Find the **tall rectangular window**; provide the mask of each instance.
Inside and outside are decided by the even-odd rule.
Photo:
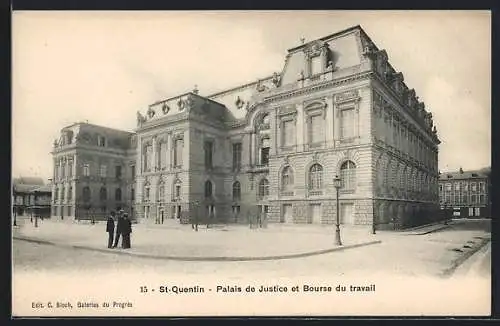
[[[343,140],[344,139],[355,137],[355,129],[354,108],[349,108],[351,109],[345,109],[341,110],[341,115],[340,120],[341,118],[340,135]]]
[[[233,163],[233,171],[237,171],[240,170],[241,166],[242,145],[242,144],[243,143],[235,143],[232,145]]]
[[[90,174],[90,166],[87,162],[86,164],[83,164],[83,175],[85,176],[89,176]]]
[[[135,179],[136,172],[135,167],[135,165],[131,165],[131,175],[132,179]]]
[[[260,164],[263,165],[268,165],[269,161],[270,147],[270,142],[269,138],[264,138],[262,140],[260,152]]]
[[[107,176],[107,166],[103,164],[103,165],[100,166],[100,176],[103,177],[103,178]]]
[[[177,167],[181,167],[183,162],[182,161],[183,157],[182,153],[183,149],[183,139],[176,139],[175,142],[174,161],[174,166]]]
[[[101,147],[105,147],[106,140],[105,137],[101,136],[98,136],[98,146]]]
[[[145,156],[146,154],[145,161],[145,172],[150,172],[152,167],[152,153],[153,149],[151,144],[146,147],[146,151]]]
[[[479,182],[479,191],[483,193],[485,192],[485,183],[483,182]]]
[[[161,142],[159,148],[159,154],[158,152],[159,158],[159,165],[161,169],[165,169],[167,164],[166,156],[167,150],[167,143],[165,142]]]
[[[115,166],[115,177],[118,178],[116,179],[121,178],[121,166]]]
[[[70,161],[68,165],[68,177],[72,177],[73,173],[73,162]]]
[[[324,120],[322,115],[315,115],[310,117],[310,126],[309,124],[310,129],[309,134],[310,132],[310,143],[313,144],[317,143],[324,142],[325,139],[324,134]]]
[[[471,191],[476,192],[477,190],[477,186],[475,182],[472,182],[471,185]]]
[[[282,126],[283,130],[282,135],[283,139],[282,140],[282,145],[286,147],[295,145],[296,132],[295,129],[295,122],[292,120],[286,120],[288,121],[283,121]]]
[[[205,141],[204,144],[204,150],[205,164],[205,168],[208,169],[212,169],[213,167],[213,142],[211,141]]]

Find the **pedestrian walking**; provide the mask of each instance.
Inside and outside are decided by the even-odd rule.
[[[114,235],[115,229],[115,220],[114,222],[115,217],[115,213],[113,210],[110,214],[110,215],[107,220],[106,232],[108,233],[108,248],[112,248],[113,246]]]
[[[122,236],[123,237],[122,242],[122,247],[123,249],[127,249],[131,248],[131,241],[130,236],[132,232],[131,220],[128,218],[128,214],[124,213],[123,221]]]
[[[115,237],[114,241],[113,248],[116,248],[120,239],[120,235],[121,237],[123,233],[124,220],[123,215],[123,211],[120,211],[118,215],[118,219],[117,220]],[[123,237],[122,239],[122,247],[123,245]]]

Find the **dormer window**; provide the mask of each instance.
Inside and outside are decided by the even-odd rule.
[[[320,55],[316,55],[318,56],[311,57],[310,62],[310,75],[313,76],[317,75],[323,72],[322,59]]]
[[[101,147],[105,147],[106,145],[106,141],[105,137],[99,135],[98,138],[98,146]]]

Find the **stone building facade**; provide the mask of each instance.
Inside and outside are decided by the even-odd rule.
[[[66,217],[78,219],[90,219],[92,215],[97,219],[102,219],[112,210],[123,208],[129,210],[133,205],[133,170],[135,162],[135,150],[131,150],[136,135],[132,133],[82,122],[65,127],[61,131],[60,138],[55,141],[52,153],[54,164],[52,183],[52,216],[62,219]]]
[[[137,112],[136,146],[135,211],[141,221],[157,221],[172,218],[187,221],[195,216],[215,221],[247,223],[249,215],[261,214],[268,222],[332,224],[336,218],[336,190],[332,181],[337,174],[343,180],[339,196],[341,224],[375,225],[379,228],[395,228],[421,224],[435,219],[438,208],[438,172],[437,167],[439,139],[430,113],[426,111],[424,103],[419,101],[414,90],[407,87],[402,74],[391,67],[386,51],[378,49],[361,27],[357,26],[289,49],[281,71],[247,84],[208,96],[201,96],[196,90],[151,104],[144,113]]]
[[[440,174],[439,183],[440,208],[445,211],[449,217],[474,218],[491,217],[491,203],[489,193],[491,188],[490,175],[492,170],[488,169],[467,171],[459,170],[460,171],[447,172]]]

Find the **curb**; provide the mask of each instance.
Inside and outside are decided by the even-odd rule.
[[[491,241],[491,238],[483,238],[480,243],[480,244],[468,251],[463,255],[456,259],[449,268],[443,270],[441,274],[441,276],[446,278],[451,277],[457,268],[461,265],[468,259],[480,250],[487,244]]]
[[[345,246],[303,253],[284,255],[268,256],[232,257],[216,256],[212,257],[180,256],[164,256],[156,255],[113,250],[96,248],[89,247],[87,246],[62,244],[49,241],[36,239],[25,237],[13,237],[13,239],[40,244],[69,248],[100,252],[105,253],[123,255],[162,260],[185,261],[210,261],[214,262],[241,261],[254,261],[279,260],[299,258],[323,254],[366,246],[374,244],[378,244],[382,242],[381,240],[377,240],[368,242]]]
[[[424,235],[439,231],[450,227],[450,225],[442,225],[442,226],[431,230],[418,233],[418,232],[414,233],[410,233],[413,231],[408,231],[410,232],[406,235]]]

